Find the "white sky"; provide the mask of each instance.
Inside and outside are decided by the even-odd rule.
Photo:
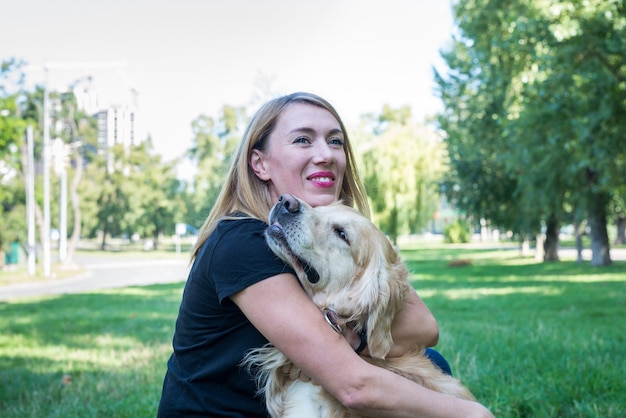
[[[257,91],[259,75],[272,79],[272,93],[308,91],[321,95],[333,103],[348,124],[355,122],[361,113],[380,112],[384,103],[395,107],[409,104],[416,119],[435,112],[440,106],[433,93],[432,66],[440,63],[438,50],[449,40],[452,26],[450,0],[317,0],[313,1],[265,0],[0,0],[0,60],[14,57],[40,67],[43,63],[124,62],[122,72],[111,70],[49,70],[50,86],[66,83],[88,73],[103,85],[108,83],[125,92],[131,82],[138,92],[138,117],[144,132],[152,136],[157,151],[167,159],[182,155],[192,144],[191,121],[202,113],[215,117],[223,105],[250,105]],[[29,80],[42,83],[42,73],[35,71],[29,73]]]

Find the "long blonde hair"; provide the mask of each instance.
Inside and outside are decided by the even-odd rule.
[[[347,205],[354,207],[366,216],[370,217],[370,211],[365,189],[358,175],[354,156],[347,132],[341,119],[331,104],[321,97],[310,93],[298,92],[273,99],[264,104],[255,114],[250,121],[229,168],[225,182],[212,209],[204,223],[199,233],[198,239],[192,250],[192,260],[196,257],[200,249],[220,220],[228,217],[237,212],[241,212],[249,216],[265,221],[273,204],[270,197],[269,190],[264,181],[258,178],[249,165],[249,159],[253,149],[257,149],[264,153],[267,146],[267,141],[275,125],[277,119],[288,106],[294,103],[306,103],[320,107],[330,112],[338,122],[344,134],[344,147],[346,155],[346,169],[339,198]]]

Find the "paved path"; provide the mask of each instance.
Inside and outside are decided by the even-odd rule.
[[[186,253],[178,258],[156,259],[131,259],[124,255],[116,256],[95,256],[83,255],[76,257],[76,262],[84,268],[86,272],[75,277],[64,279],[53,279],[21,284],[16,284],[0,287],[0,302],[18,298],[75,293],[79,293],[117,287],[138,286],[162,283],[180,282],[186,280],[189,269]],[[614,261],[626,260],[626,249],[611,249],[611,256]],[[576,259],[576,253],[574,249],[565,248],[559,251],[560,259]],[[584,260],[589,260],[591,255],[589,250],[584,250],[583,255]]]
[[[132,259],[125,256],[109,256],[105,257],[85,256],[78,256],[75,261],[87,271],[75,277],[64,279],[51,279],[34,282],[8,285],[0,288],[0,301],[5,301],[16,298],[75,293],[79,293],[116,287],[137,286],[161,283],[167,283],[184,281],[188,273],[188,258],[183,256],[179,258],[157,259]]]
[[[577,251],[573,248],[560,248],[559,251],[559,256],[561,260],[575,260],[577,257]],[[626,249],[620,248],[611,248],[610,252],[611,260],[614,261],[626,261]],[[585,262],[591,260],[591,256],[592,254],[590,249],[583,249],[582,255]]]

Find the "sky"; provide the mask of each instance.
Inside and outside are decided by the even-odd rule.
[[[192,144],[191,122],[202,113],[217,118],[223,105],[246,106],[252,113],[260,104],[258,98],[264,89],[275,95],[305,90],[320,95],[333,104],[347,124],[356,123],[360,114],[380,112],[385,104],[395,107],[409,105],[416,120],[436,112],[441,106],[434,93],[433,66],[442,67],[439,51],[449,43],[452,30],[451,4],[448,0],[318,0],[312,1],[278,0],[43,0],[0,0],[0,59],[17,58],[29,63],[27,80],[40,84],[44,82],[43,64],[51,64],[46,80],[51,88],[60,90],[79,77],[92,76],[95,85],[117,98],[133,89],[137,92],[139,136],[151,135],[156,151],[167,159],[181,156]]]

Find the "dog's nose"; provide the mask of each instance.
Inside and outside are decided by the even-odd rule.
[[[299,203],[297,199],[293,196],[289,194],[284,194],[280,196],[279,201],[282,210],[292,214],[299,213]]]

